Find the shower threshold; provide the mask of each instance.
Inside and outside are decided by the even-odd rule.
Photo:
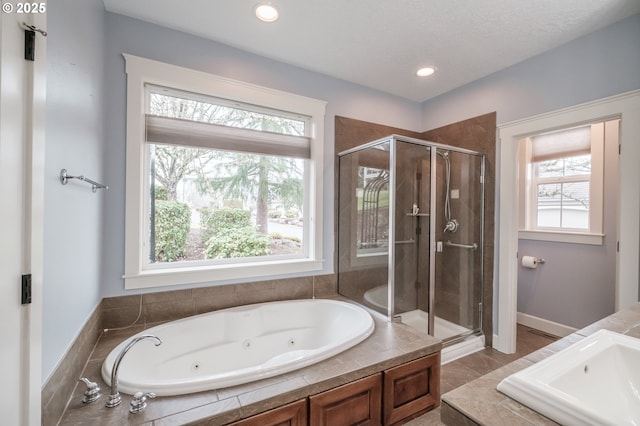
[[[484,349],[484,336],[472,334],[460,339],[454,339],[455,337],[471,333],[472,330],[436,316],[434,325],[435,331],[435,337],[443,341],[444,345],[441,355],[441,364],[445,364],[454,360],[478,351]],[[428,327],[428,313],[417,309],[400,314],[401,322],[421,332],[427,333]],[[450,343],[444,341],[452,339]]]
[[[449,338],[457,336],[469,332],[469,329],[436,316],[434,325],[435,331],[435,337],[441,340],[445,340]],[[404,323],[418,330],[425,332],[428,330],[428,312],[417,309],[400,314],[401,320]]]

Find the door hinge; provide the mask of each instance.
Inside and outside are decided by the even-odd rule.
[[[30,25],[25,22],[22,23],[25,33],[24,56],[25,60],[35,61],[35,50],[36,32],[40,33],[41,35],[45,37],[47,36],[47,32],[34,26],[35,25]]]
[[[34,61],[35,59],[35,31],[29,29],[25,29],[25,41],[24,56],[25,60]]]
[[[21,302],[24,306],[24,304],[30,304],[32,301],[32,278],[31,274],[26,274],[22,275],[21,284]]]

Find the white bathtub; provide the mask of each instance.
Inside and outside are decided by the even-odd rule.
[[[138,342],[123,358],[118,371],[118,390],[131,395],[137,391],[154,392],[159,396],[178,395],[242,384],[291,371],[313,364],[342,352],[367,338],[374,330],[374,321],[367,311],[353,304],[334,300],[317,299],[274,302],[242,306],[216,311],[171,322],[148,329],[122,342],[106,358],[102,366],[102,377],[109,386],[114,361],[127,342],[138,335],[153,334],[164,342],[158,347],[149,339]]]

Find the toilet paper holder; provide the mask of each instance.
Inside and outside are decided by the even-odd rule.
[[[531,269],[535,269],[540,265],[545,263],[545,259],[534,256],[523,256],[521,260],[521,265],[525,268]]]

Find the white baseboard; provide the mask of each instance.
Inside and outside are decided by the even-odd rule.
[[[525,326],[533,328],[558,337],[564,337],[577,331],[577,329],[541,318],[519,312],[517,314],[517,322]]]

